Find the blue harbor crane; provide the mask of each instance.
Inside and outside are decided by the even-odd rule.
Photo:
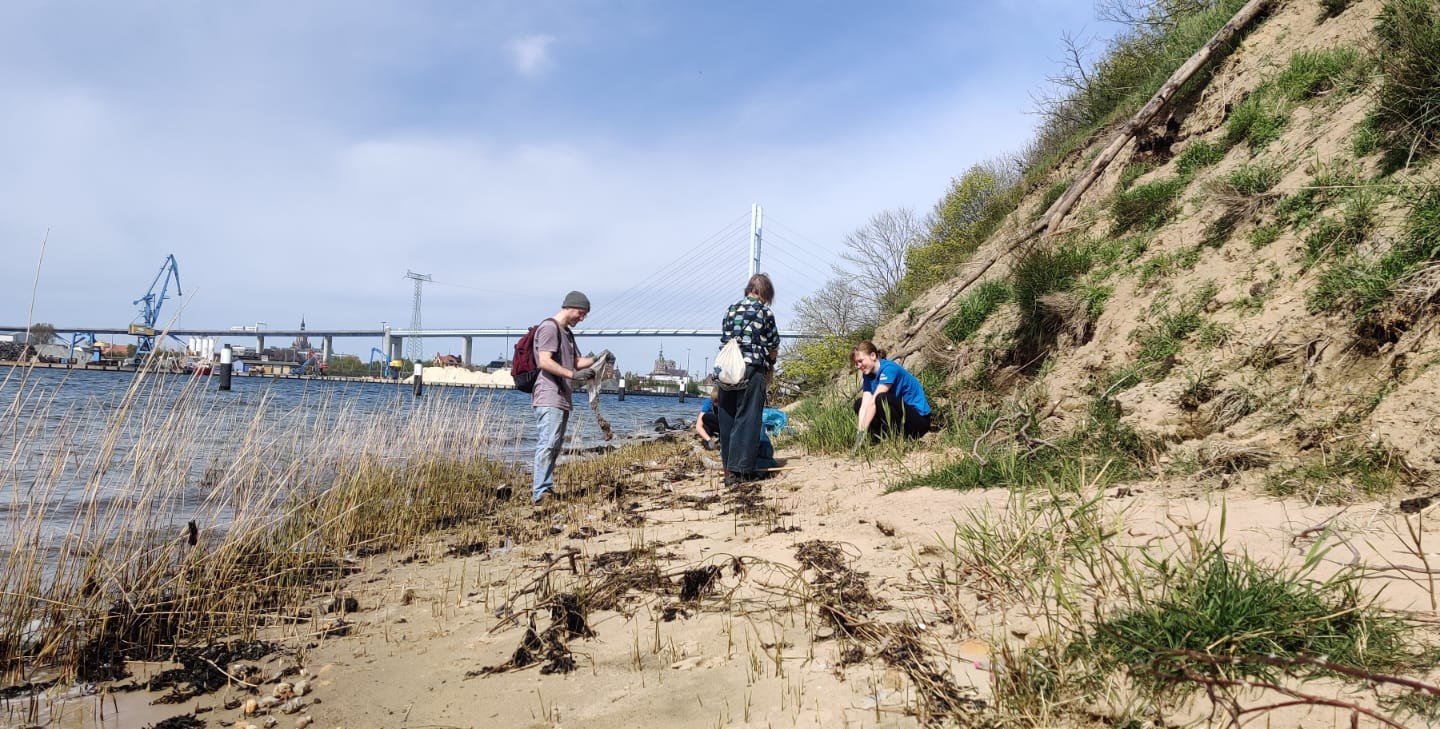
[[[133,323],[129,325],[128,333],[137,336],[137,346],[132,362],[138,367],[154,349],[157,332],[156,327],[163,302],[167,298],[168,288],[173,277],[176,297],[182,295],[177,264],[173,254],[168,254],[146,294],[132,303],[141,306],[140,312],[141,324]]]

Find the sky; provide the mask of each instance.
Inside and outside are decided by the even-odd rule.
[[[775,277],[777,316],[786,328],[794,302],[825,282],[848,234],[885,209],[908,207],[923,215],[968,166],[1023,148],[1038,122],[1035,99],[1059,70],[1063,36],[1098,37],[1091,0],[708,2],[677,0],[187,2],[85,2],[17,0],[0,7],[0,327],[40,321],[63,327],[123,327],[140,319],[138,305],[168,253],[177,258],[183,295],[165,301],[160,321],[190,328],[233,327],[348,329],[409,326],[414,288],[406,271],[430,274],[421,305],[424,328],[523,328],[555,313],[568,290],[583,290],[594,306],[588,326],[678,326],[665,318],[694,306],[715,308],[687,326],[712,329],[744,286],[751,205],[762,204],[766,231],[761,268]],[[718,340],[580,339],[582,350],[612,349],[626,370],[647,371],[658,350],[696,371],[718,350]],[[504,353],[500,340],[476,340],[474,358],[483,361]],[[337,340],[337,351],[365,354],[379,341]],[[460,351],[460,340],[426,340],[425,354]],[[717,239],[735,257],[718,260]]]

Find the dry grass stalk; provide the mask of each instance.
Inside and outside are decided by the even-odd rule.
[[[267,392],[250,402],[215,407],[205,378],[172,378],[141,370],[120,396],[68,406],[21,377],[8,404],[10,447],[0,457],[0,481],[10,508],[0,524],[0,663],[6,683],[24,682],[49,666],[65,679],[99,680],[117,675],[126,659],[161,655],[182,643],[203,643],[252,629],[262,618],[299,614],[312,591],[349,571],[351,558],[382,549],[418,544],[437,528],[493,518],[498,507],[494,484],[516,478],[493,457],[510,445],[495,437],[489,395],[398,403],[390,420],[372,418],[335,389],[307,393],[298,405],[282,408]]]
[[[1431,263],[1407,275],[1397,283],[1394,295],[1389,305],[1390,310],[1407,319],[1412,318],[1440,299],[1440,263]]]
[[[1075,346],[1088,340],[1092,323],[1089,314],[1087,301],[1077,293],[1066,291],[1047,293],[1036,301],[1053,320],[1059,323],[1059,333],[1062,339],[1061,346]]]
[[[1232,473],[1266,466],[1275,460],[1276,454],[1264,446],[1252,443],[1240,443],[1212,440],[1201,445],[1197,452],[1197,459],[1204,472]]]
[[[1244,388],[1235,387],[1220,390],[1214,397],[1201,407],[1209,417],[1217,431],[1224,431],[1255,411],[1257,404],[1255,396]]]

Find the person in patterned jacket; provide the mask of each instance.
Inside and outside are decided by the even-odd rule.
[[[751,276],[744,291],[744,298],[729,307],[721,326],[721,346],[736,338],[746,363],[745,379],[735,385],[721,385],[718,402],[718,432],[722,462],[726,470],[725,485],[733,486],[762,476],[756,470],[756,460],[768,381],[778,355],[779,334],[771,307],[774,295],[773,285],[768,275],[762,273]]]

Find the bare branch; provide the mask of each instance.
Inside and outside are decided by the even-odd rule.
[[[875,310],[886,310],[895,299],[900,282],[905,272],[905,253],[922,238],[923,228],[910,208],[894,208],[877,213],[866,224],[848,235],[845,241],[846,250],[841,253],[841,258],[853,266],[853,271],[835,270],[838,275],[850,275],[858,292]]]

